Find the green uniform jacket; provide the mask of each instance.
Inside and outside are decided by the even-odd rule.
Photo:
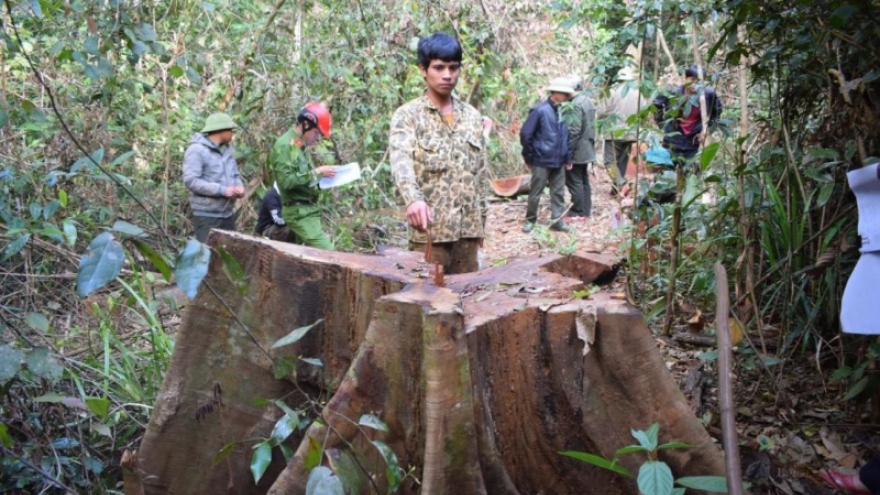
[[[277,139],[269,155],[268,165],[274,176],[284,206],[307,203],[312,205],[317,203],[319,193],[317,187],[318,178],[311,167],[305,154],[299,147],[292,143],[296,135],[295,129],[291,129]]]
[[[291,129],[277,139],[269,155],[268,166],[272,172],[282,201],[282,215],[288,227],[295,235],[295,243],[328,250],[334,249],[333,243],[322,229],[320,208],[317,203],[319,192],[317,185],[319,179],[304,152],[295,144],[291,144],[296,136],[295,130]]]

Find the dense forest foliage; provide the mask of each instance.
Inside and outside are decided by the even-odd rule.
[[[839,316],[843,286],[859,255],[855,201],[846,184],[846,172],[878,160],[880,148],[880,52],[872,48],[880,32],[880,11],[872,0],[807,1],[709,0],[408,1],[157,1],[4,0],[0,57],[0,418],[0,489],[34,493],[53,485],[90,493],[118,493],[120,451],[137,445],[173,347],[174,309],[155,298],[176,271],[180,283],[201,254],[193,245],[180,166],[186,143],[211,111],[228,111],[241,126],[234,145],[248,189],[239,209],[239,231],[250,232],[268,179],[264,165],[269,148],[307,101],[325,101],[334,116],[334,138],[313,154],[323,163],[360,162],[365,174],[361,187],[337,190],[323,199],[324,215],[338,249],[370,251],[379,243],[404,245],[400,209],[389,171],[386,139],[391,112],[424,89],[414,59],[419,37],[440,30],[456,34],[465,48],[464,74],[456,92],[496,122],[489,150],[492,177],[523,173],[517,132],[550,77],[572,73],[584,75],[591,95],[600,100],[624,66],[638,74],[628,85],[650,101],[662,88],[678,82],[683,66],[700,63],[725,105],[720,127],[703,149],[701,174],[689,176],[684,195],[680,260],[647,254],[666,250],[674,224],[671,207],[634,212],[634,220],[658,214],[660,222],[643,233],[629,227],[620,255],[626,259],[628,294],[662,330],[684,318],[714,311],[715,280],[711,264],[720,260],[731,273],[732,311],[746,336],[736,359],[772,387],[778,397],[802,394],[803,383],[785,378],[792,369],[810,369],[828,385],[823,399],[862,402],[877,397],[880,381],[872,372],[879,345],[840,337]],[[76,292],[81,256],[100,241],[120,248],[118,278],[84,298]],[[658,132],[649,107],[628,124],[648,139]],[[862,410],[837,406],[835,422],[856,422]],[[715,200],[698,201],[705,192]]]

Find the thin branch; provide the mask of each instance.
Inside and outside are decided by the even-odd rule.
[[[56,478],[39,467],[38,467],[22,457],[18,456],[15,452],[1,445],[0,446],[0,451],[2,451],[4,455],[10,456],[23,464],[30,469],[34,471],[50,483],[68,493],[75,495],[79,495],[78,492],[70,488],[62,483]]]

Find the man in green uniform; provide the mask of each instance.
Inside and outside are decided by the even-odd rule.
[[[421,40],[418,47],[418,65],[426,87],[426,94],[399,107],[392,115],[389,144],[391,170],[398,190],[406,205],[406,217],[409,224],[410,250],[425,250],[430,235],[432,244],[432,262],[439,262],[448,274],[469,272],[478,270],[478,251],[483,242],[487,205],[483,190],[486,184],[486,162],[482,116],[476,109],[453,95],[461,69],[462,50],[458,40],[444,33],[436,33]]]
[[[335,169],[330,166],[312,168],[306,155],[303,151],[304,147],[315,143],[324,137],[330,137],[331,117],[329,112],[323,104],[315,102],[307,105],[301,110],[293,127],[277,139],[269,155],[268,166],[272,172],[283,205],[282,216],[292,235],[286,241],[313,247],[330,250],[334,249],[332,242],[322,228],[320,210],[317,203],[319,191],[317,185],[321,177],[334,177]]]

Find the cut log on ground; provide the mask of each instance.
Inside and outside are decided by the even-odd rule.
[[[422,254],[391,249],[378,256],[330,252],[215,231],[208,242],[229,252],[246,273],[244,284],[230,282],[221,257],[213,255],[207,279],[216,296],[203,285],[196,299],[187,307],[171,363],[138,454],[146,494],[304,494],[310,468],[319,462],[357,486],[353,493],[384,493],[396,480],[373,441],[386,444],[404,470],[412,469],[397,491],[406,494],[637,494],[635,481],[557,454],[570,449],[611,457],[618,448],[634,443],[629,431],[660,423],[660,442],[678,441],[695,445],[694,449],[661,451],[660,458],[670,464],[675,475],[724,475],[723,456],[688,406],[668,372],[639,311],[601,292],[588,300],[573,299],[572,292],[611,269],[614,260],[597,255],[551,256],[518,260],[477,273],[446,276],[444,289],[433,286]],[[286,463],[280,448],[273,448],[272,462],[257,485],[249,470],[255,442],[269,437],[277,420],[285,413],[271,402],[280,399],[296,410],[320,403],[319,416],[303,433],[294,433],[283,443],[294,453]],[[272,349],[273,344],[296,328],[323,320],[295,344]],[[358,425],[363,414],[378,416],[387,426],[387,432]],[[321,359],[321,367],[300,361],[291,372],[278,364],[299,357]],[[619,463],[636,473],[644,458],[624,456]]]
[[[518,176],[496,179],[490,181],[491,188],[496,195],[503,197],[510,197],[512,198],[522,194],[527,194],[529,191],[530,175],[522,175]]]

